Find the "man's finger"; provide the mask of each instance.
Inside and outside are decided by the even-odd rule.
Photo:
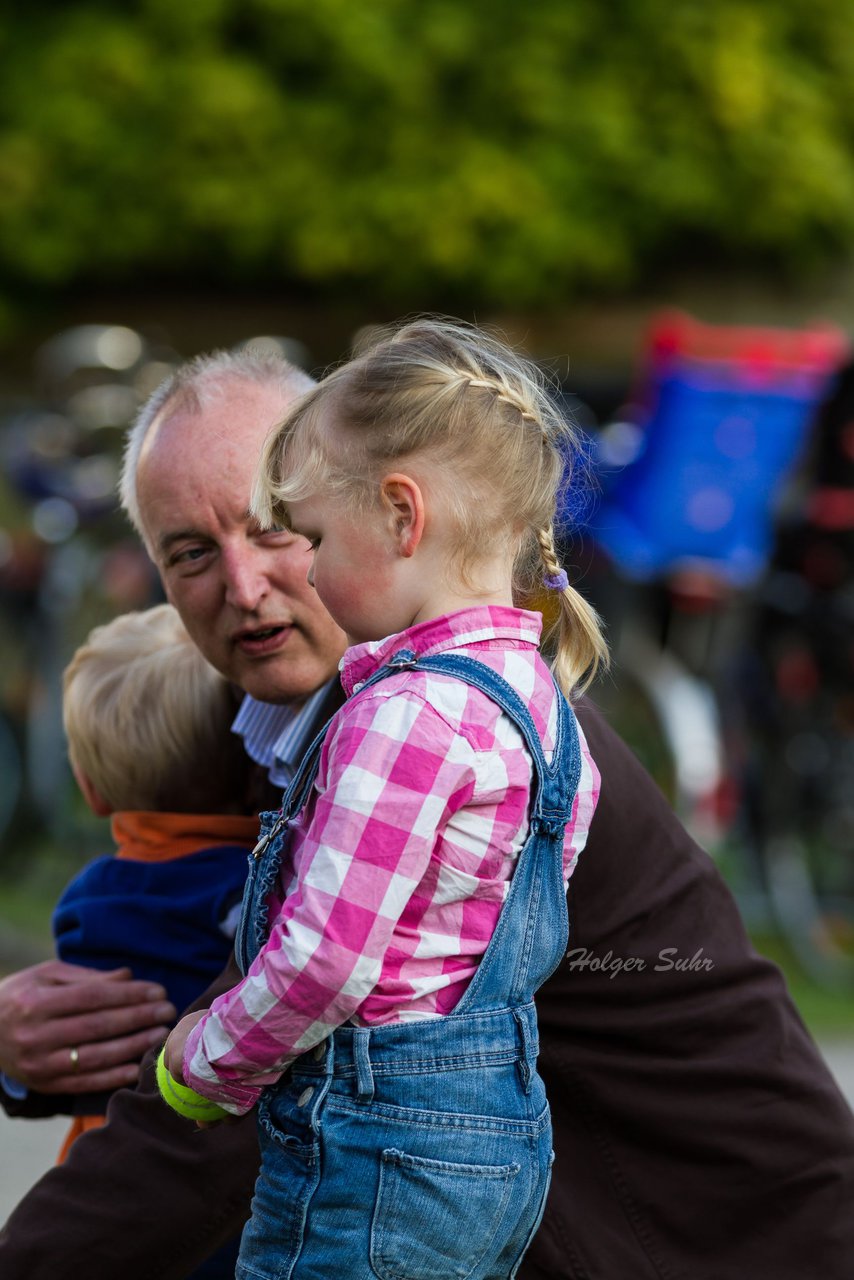
[[[40,1046],[43,1052],[66,1049],[75,1045],[79,1052],[83,1045],[94,1051],[117,1040],[132,1036],[138,1032],[146,1032],[150,1035],[162,1028],[165,1037],[176,1016],[176,1010],[168,1000],[103,1009],[54,1020],[44,1025]]]
[[[87,967],[54,959],[43,963],[38,968],[39,978],[46,984],[68,985],[95,982],[125,982],[133,978],[131,968],[125,966],[110,970],[98,970]]]
[[[141,980],[125,981],[111,981],[91,980],[87,982],[76,982],[43,987],[32,999],[29,1010],[30,1020],[45,1021],[58,1018],[69,1018],[100,1010],[114,1010],[122,1008],[144,1007],[163,1002],[166,998],[166,991],[162,986]]]
[[[168,1026],[148,1027],[136,1034],[90,1044],[73,1045],[56,1050],[45,1057],[41,1065],[45,1080],[37,1085],[41,1092],[78,1094],[111,1089],[134,1083],[138,1076],[138,1060],[149,1049],[163,1043],[168,1033]]]
[[[115,1089],[134,1085],[139,1077],[139,1065],[134,1063],[124,1063],[119,1066],[95,1072],[54,1077],[39,1090],[46,1095],[54,1094],[69,1095],[111,1092]]]

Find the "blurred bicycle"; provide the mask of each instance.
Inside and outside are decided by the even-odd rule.
[[[826,325],[795,331],[703,325],[682,313],[664,313],[654,318],[647,338],[631,403],[593,438],[593,461],[602,486],[602,500],[583,533],[582,545],[569,531],[565,555],[584,558],[586,588],[609,624],[616,669],[614,680],[597,688],[597,696],[621,733],[634,743],[693,834],[722,861],[748,915],[761,924],[772,920],[794,939],[815,974],[827,982],[848,971],[847,959],[828,927],[810,863],[801,856],[800,912],[789,910],[791,878],[769,823],[768,793],[784,783],[775,761],[758,749],[751,695],[756,686],[757,596],[768,574],[782,508],[791,497],[792,478],[805,453],[815,416],[849,350],[843,333]],[[803,815],[790,807],[785,821],[796,831]]]
[[[130,536],[117,506],[116,489],[124,430],[141,403],[175,363],[175,354],[123,325],[83,325],[58,333],[35,352],[32,400],[9,407],[0,421],[0,466],[7,495],[7,518],[13,526],[0,531],[4,555],[0,556],[0,678],[3,694],[0,741],[5,761],[0,792],[0,834],[22,810],[30,826],[44,827],[60,838],[78,836],[61,722],[61,676],[70,654],[92,626],[119,611],[148,604],[157,587],[145,555]]]
[[[839,953],[854,955],[854,363],[847,365],[817,418],[809,462],[809,476],[780,531],[773,561],[758,596],[752,646],[757,659],[744,689],[759,766],[756,771],[757,827],[777,914],[804,966],[823,979],[837,972]]]

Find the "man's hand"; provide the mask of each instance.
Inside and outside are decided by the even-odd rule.
[[[129,968],[103,972],[52,959],[0,980],[0,1070],[29,1088],[47,1094],[75,1094],[106,1091],[134,1083],[138,1076],[137,1060],[148,1048],[163,1041],[177,1013],[159,984],[133,980]]]

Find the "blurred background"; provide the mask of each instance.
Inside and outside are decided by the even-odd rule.
[[[65,882],[87,858],[110,849],[109,830],[86,815],[67,772],[59,713],[61,668],[93,623],[157,599],[157,581],[117,508],[115,486],[123,431],[140,403],[176,363],[201,351],[249,342],[274,345],[316,374],[347,354],[366,326],[430,310],[496,326],[547,369],[586,441],[561,511],[562,553],[574,579],[605,614],[616,668],[595,694],[728,877],[759,947],[781,961],[808,1022],[822,1036],[854,1031],[854,553],[854,4],[849,0],[542,0],[534,6],[503,0],[196,0],[192,2],[63,0],[4,16],[0,47],[0,971],[47,955],[51,906]]]

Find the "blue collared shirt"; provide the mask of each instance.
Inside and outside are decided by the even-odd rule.
[[[283,789],[288,785],[305,752],[322,703],[327,696],[334,681],[328,681],[297,709],[287,704],[272,704],[259,701],[246,694],[232,725],[232,731],[242,737],[245,749],[250,758],[267,770],[270,781]]]

